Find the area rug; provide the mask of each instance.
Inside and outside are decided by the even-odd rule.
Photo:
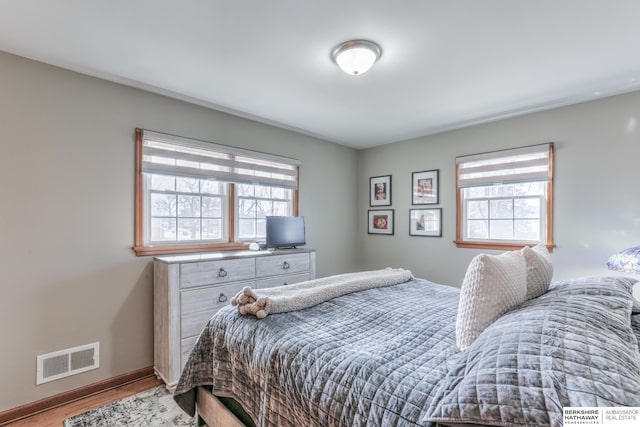
[[[196,419],[189,416],[180,409],[174,401],[172,396],[163,385],[104,406],[67,419],[63,422],[65,427],[119,427],[124,426],[147,427],[163,427],[184,426],[193,427],[197,426]]]

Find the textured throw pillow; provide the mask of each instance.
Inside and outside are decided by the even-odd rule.
[[[553,274],[553,266],[549,252],[544,244],[539,244],[531,248],[526,246],[521,250],[526,263],[527,273],[527,291],[526,300],[536,298],[543,294],[548,290]]]
[[[527,290],[527,272],[525,260],[521,251],[512,251],[495,256],[484,254],[476,256],[469,265],[461,289],[456,325],[456,345],[462,351],[472,344],[482,331],[490,325],[503,314],[525,301]]]

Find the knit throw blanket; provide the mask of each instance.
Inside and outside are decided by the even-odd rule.
[[[237,307],[240,314],[245,315],[252,315],[259,319],[266,317],[269,313],[281,313],[305,309],[337,297],[363,290],[389,286],[405,282],[413,278],[411,271],[399,268],[399,269],[385,268],[387,269],[360,272],[337,275],[307,281],[291,285],[260,289],[253,289],[246,287],[231,299],[231,304]]]

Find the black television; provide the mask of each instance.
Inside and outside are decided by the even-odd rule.
[[[294,248],[298,246],[305,245],[305,224],[304,217],[300,216],[266,216],[266,247],[275,249],[288,248]]]

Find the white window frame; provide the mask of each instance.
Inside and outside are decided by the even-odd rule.
[[[489,208],[486,220],[488,224],[488,235],[491,236],[491,226],[492,221],[510,221],[514,222],[518,220],[529,220],[534,219],[539,221],[539,228],[538,232],[540,236],[544,237],[546,232],[546,219],[544,212],[546,201],[546,197],[541,195],[524,195],[522,196],[510,196],[488,197],[463,198],[463,216],[465,219],[463,222],[463,235],[465,240],[471,242],[485,242],[489,241],[498,243],[509,244],[515,241],[531,244],[537,244],[541,240],[509,239],[504,239],[490,238],[486,239],[470,237],[468,231],[468,223],[471,221],[480,221],[483,219],[469,218],[467,214],[469,202],[487,201]],[[539,213],[537,218],[521,218],[513,216],[510,218],[491,218],[491,201],[506,200],[514,201],[521,199],[538,199],[540,208]]]
[[[544,243],[551,252],[555,246],[553,236],[553,162],[554,143],[538,145],[458,157],[456,161],[456,243],[457,247],[484,249],[512,250],[540,243]],[[469,201],[487,200],[489,205],[491,201],[500,199],[513,200],[532,197],[540,199],[540,240],[476,238],[471,238],[467,236],[468,221],[474,218],[467,218],[467,205]],[[519,183],[544,182],[544,195],[524,195],[464,198],[464,188],[469,187]],[[509,165],[517,163],[507,163],[520,156],[530,153],[546,153],[547,165],[541,160],[520,160],[523,165],[523,169],[509,171]],[[472,167],[475,161],[484,161],[492,165],[488,166]],[[527,163],[539,163],[538,168],[526,168]],[[490,226],[491,219],[489,212],[487,220]],[[495,176],[491,176],[493,172],[495,169]],[[504,158],[505,162],[500,161]]]
[[[170,245],[195,243],[212,244],[229,243],[229,227],[227,219],[229,215],[229,205],[228,187],[223,194],[217,194],[198,192],[190,192],[164,190],[151,189],[149,181],[152,179],[152,175],[143,175],[144,207],[145,215],[145,219],[143,227],[144,237],[144,241],[150,246],[165,246]],[[151,232],[151,223],[153,218],[162,218],[162,216],[152,216],[151,199],[152,194],[170,194],[178,197],[182,195],[187,196],[212,197],[220,198],[222,202],[221,211],[222,209],[222,234],[220,239],[206,239],[182,240],[176,239],[176,241],[160,240],[153,240]],[[177,222],[180,217],[176,212],[175,216],[165,218],[175,218]],[[199,220],[206,219],[209,217],[203,217],[200,213]],[[176,224],[176,229],[181,228]],[[202,204],[199,209],[202,211]],[[179,177],[172,177],[175,179]]]
[[[239,228],[241,220],[246,218],[240,218],[240,200],[249,200],[260,201],[283,202],[289,203],[289,206],[286,215],[292,215],[294,210],[293,203],[294,205],[293,193],[291,199],[284,199],[272,197],[271,198],[243,196],[239,195],[239,191],[235,191],[235,197],[234,201],[235,211],[235,223]],[[251,242],[258,241],[263,243],[266,241],[266,237],[260,237],[257,231],[255,237],[242,238],[239,229],[236,233],[236,242]],[[257,227],[257,222],[261,217],[256,215],[255,219]]]

